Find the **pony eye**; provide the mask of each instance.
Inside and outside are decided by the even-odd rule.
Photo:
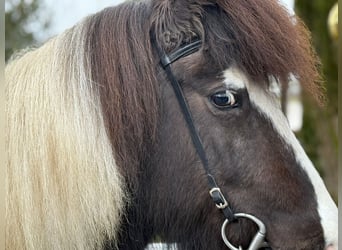
[[[212,103],[218,108],[232,108],[237,106],[237,98],[235,94],[227,90],[223,91],[221,91],[214,94],[210,97]]]

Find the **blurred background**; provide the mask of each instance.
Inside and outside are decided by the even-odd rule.
[[[338,9],[337,0],[278,0],[287,7],[291,16],[295,13],[303,20],[312,33],[313,44],[321,60],[327,102],[322,108],[305,93],[301,91],[299,83],[294,80],[290,82],[287,90],[283,91],[281,97],[285,112],[295,133],[304,147],[308,155],[322,176],[329,190],[336,202],[338,195],[338,76],[338,31],[337,27]],[[124,0],[9,0],[5,0],[5,59],[9,59],[13,52],[29,46],[34,47],[38,46],[51,37],[72,26],[86,16],[96,12],[106,7],[116,5]]]

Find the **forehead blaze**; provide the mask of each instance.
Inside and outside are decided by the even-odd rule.
[[[229,69],[228,69],[223,72],[224,82],[225,86],[226,86],[229,88],[238,89],[242,89],[246,88],[246,84],[247,80],[246,76],[240,71],[237,68],[233,67]]]
[[[317,210],[321,220],[321,223],[324,233],[326,244],[330,244],[337,245],[337,234],[338,230],[337,221],[338,215],[337,208],[326,188],[323,181],[302,147],[291,130],[288,122],[281,110],[279,101],[277,101],[273,93],[261,87],[261,85],[250,81],[246,75],[237,68],[232,67],[224,71],[224,83],[226,86],[238,88],[245,87],[248,93],[251,105],[267,119],[271,122],[272,126],[284,143],[284,147],[286,147],[293,151],[297,166],[301,168],[307,176],[313,187],[317,204]]]

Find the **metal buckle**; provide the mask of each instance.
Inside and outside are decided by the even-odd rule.
[[[254,216],[249,214],[243,213],[239,213],[235,214],[235,217],[240,218],[246,218],[251,220],[258,225],[259,229],[259,230],[255,235],[251,243],[248,248],[248,250],[257,250],[262,247],[267,247],[268,245],[264,240],[266,233],[266,228],[263,222]],[[230,243],[226,236],[225,231],[227,225],[228,225],[229,221],[226,219],[223,224],[221,230],[221,232],[222,238],[227,247],[232,250],[243,250],[241,246],[240,245],[238,249]]]
[[[214,188],[212,188],[209,192],[210,196],[214,199],[215,197],[214,193],[217,192],[218,192],[220,198],[222,202],[218,203],[215,202],[215,199],[214,201],[217,208],[222,209],[226,208],[228,205],[228,203],[222,193],[220,189],[221,188],[216,187]]]

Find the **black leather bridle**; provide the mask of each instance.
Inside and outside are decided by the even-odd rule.
[[[180,85],[177,80],[173,73],[171,68],[171,64],[181,58],[189,55],[199,50],[201,46],[201,40],[196,41],[182,47],[169,55],[166,54],[160,51],[160,61],[162,66],[166,73],[169,80],[170,81],[180,107],[189,130],[191,138],[197,153],[201,161],[207,176],[209,188],[210,189],[209,193],[217,207],[222,210],[226,218],[230,221],[234,221],[235,217],[228,203],[217,184],[214,177],[211,173],[209,167],[209,162],[201,140],[197,131],[194,125],[194,122],[189,108]]]
[[[230,243],[226,237],[225,230],[227,224],[236,220],[241,217],[249,219],[255,222],[259,226],[259,230],[253,239],[248,249],[249,250],[256,250],[262,247],[268,247],[267,243],[265,243],[264,238],[266,233],[266,229],[263,223],[259,219],[252,215],[243,213],[234,213],[228,203],[227,200],[223,194],[209,168],[209,162],[200,137],[194,125],[194,122],[189,107],[180,85],[173,73],[171,68],[171,64],[179,59],[199,51],[202,44],[201,40],[196,40],[188,44],[169,54],[167,54],[154,42],[157,49],[161,65],[165,71],[168,79],[170,81],[188,128],[190,133],[191,138],[197,153],[201,161],[207,177],[210,195],[217,208],[222,211],[226,219],[223,224],[221,229],[221,233],[223,240],[228,247],[233,250],[238,250],[242,249],[241,247],[237,248]]]

